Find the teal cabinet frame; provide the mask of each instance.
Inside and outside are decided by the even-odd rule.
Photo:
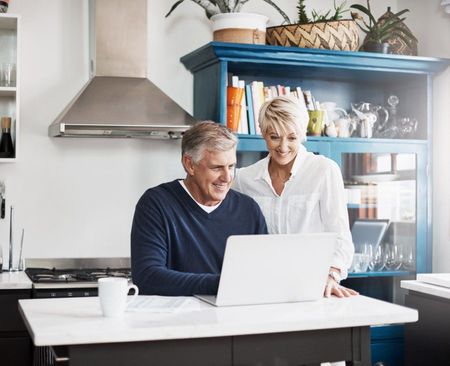
[[[410,153],[415,154],[416,158],[416,169],[417,173],[416,182],[416,272],[431,272],[432,266],[431,235],[431,227],[430,223],[427,219],[429,207],[432,203],[428,199],[431,188],[431,180],[428,174],[429,169],[428,164],[429,159],[427,141],[401,140],[385,140],[379,139],[370,141],[362,141],[359,138],[357,142],[350,142],[336,143],[331,150],[330,158],[336,161],[342,167],[341,157],[343,153]],[[391,272],[391,275],[406,275],[410,273],[401,271]],[[386,271],[372,274],[375,275],[386,275]]]
[[[384,105],[388,95],[395,94],[400,97],[399,114],[415,116],[420,121],[416,140],[410,140],[310,137],[305,144],[308,150],[330,157],[342,166],[341,153],[360,152],[406,152],[415,153],[417,157],[417,223],[416,272],[431,272],[432,249],[431,244],[431,151],[432,115],[432,83],[434,74],[442,71],[450,64],[450,60],[439,58],[390,55],[374,53],[337,51],[288,47],[212,42],[181,58],[181,62],[191,71],[194,77],[194,117],[200,120],[209,119],[224,124],[226,120],[226,90],[228,74],[231,73],[246,81],[261,80],[268,84],[278,84],[295,86],[310,89],[323,100],[332,100],[348,108],[351,102],[366,101]],[[240,142],[238,148],[240,152],[257,152],[266,151],[265,143],[259,135],[239,135]],[[409,272],[396,271],[373,274],[356,274],[355,277],[370,276],[386,276],[405,275]]]
[[[401,115],[412,116],[420,120],[416,140],[309,137],[304,144],[308,150],[331,158],[342,167],[342,153],[413,153],[416,157],[417,182],[416,191],[416,272],[432,272],[431,201],[432,194],[431,175],[432,97],[433,76],[450,66],[450,60],[439,58],[390,55],[374,53],[337,51],[288,47],[212,42],[182,57],[181,61],[194,77],[194,117],[200,120],[211,120],[226,124],[226,90],[228,74],[234,74],[247,83],[257,80],[269,85],[281,84],[310,90],[323,101],[328,100],[337,102],[338,106],[350,107],[350,102],[366,101],[384,106],[389,95],[397,95],[401,101],[397,109]],[[389,361],[400,365],[403,361],[403,330],[397,326],[384,326],[372,330],[372,361]],[[413,275],[415,272],[397,271],[350,274],[348,281],[362,285],[370,296],[393,301],[394,277]],[[239,153],[266,151],[265,143],[259,135],[239,135]]]

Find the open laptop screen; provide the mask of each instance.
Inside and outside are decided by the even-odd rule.
[[[217,298],[213,300],[209,297],[196,296],[217,306],[261,304],[291,302],[315,300],[322,297],[336,242],[336,233],[312,233],[310,234],[283,234],[230,236],[227,241]]]

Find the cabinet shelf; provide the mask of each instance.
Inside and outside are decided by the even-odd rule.
[[[0,14],[0,30],[17,30],[18,17],[17,15],[9,14]]]
[[[350,181],[345,181],[346,188],[354,186],[360,186],[375,185],[387,182],[409,181],[416,179],[416,172],[412,170],[405,170],[403,171],[398,171],[394,173],[388,172],[376,173],[372,174],[354,175],[352,176]]]
[[[423,139],[386,139],[372,138],[368,139],[366,138],[336,138],[323,136],[317,137],[308,136],[305,146],[312,145],[318,143],[349,143],[356,147],[359,144],[363,144],[366,148],[370,146],[379,146],[382,144],[392,144],[404,146],[411,145],[421,145],[426,146],[428,142]],[[238,151],[267,151],[265,143],[263,139],[260,135],[238,134],[239,142]]]
[[[16,161],[16,158],[14,157],[12,158],[0,158],[0,163],[12,163]]]
[[[0,97],[15,97],[17,89],[16,87],[0,87]]]
[[[371,71],[366,74],[368,79],[374,79],[371,75],[372,71],[378,72],[407,73],[432,73],[444,70],[448,65],[448,60],[439,58],[428,57],[406,56],[376,53],[362,52],[339,51],[307,48],[260,45],[252,45],[231,43],[211,42],[181,58],[181,62],[193,73],[220,60],[230,63],[237,63],[230,66],[236,69],[243,69],[252,67],[255,77],[260,68],[265,73],[274,70],[284,70],[285,74],[289,70],[298,70],[301,66],[312,70],[319,69],[321,73],[320,77],[337,77],[329,72],[323,75],[323,69],[342,69],[347,79],[349,75],[360,77],[365,74],[360,71]]]
[[[366,272],[352,272],[348,274],[348,278],[357,278],[376,277],[395,277],[410,276],[415,274],[415,272],[407,271],[368,271]]]
[[[347,206],[347,208],[352,209],[369,208],[376,208],[377,206],[377,204],[364,204],[348,203]]]
[[[0,86],[0,117],[7,116],[11,117],[13,122],[12,129],[13,144],[15,149],[15,157],[11,158],[6,158],[0,157],[0,163],[10,163],[15,162],[19,154],[20,144],[19,138],[20,136],[20,91],[19,93],[20,78],[20,16],[9,13],[4,14],[0,14],[0,43],[3,47],[0,47],[0,64],[9,63],[15,65],[15,71],[11,77],[12,81],[12,86]]]

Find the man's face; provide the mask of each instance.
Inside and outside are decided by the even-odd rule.
[[[190,192],[197,202],[207,206],[212,206],[217,204],[224,200],[231,186],[232,181],[234,177],[234,173],[236,164],[236,148],[226,151],[211,151],[205,150],[203,158],[198,163],[194,163],[190,157],[186,155],[183,157],[188,176],[186,180],[186,184]]]

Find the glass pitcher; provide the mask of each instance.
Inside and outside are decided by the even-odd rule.
[[[360,126],[361,134],[366,135],[360,137],[367,137],[367,135],[372,135],[372,132],[375,132],[383,130],[389,118],[389,113],[387,109],[382,106],[373,104],[368,102],[361,102],[359,103],[351,103],[352,109],[357,116],[360,120]],[[366,130],[370,127],[370,131]]]

